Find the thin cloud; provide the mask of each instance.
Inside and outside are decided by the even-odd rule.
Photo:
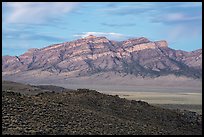
[[[109,14],[111,10],[112,15],[122,16],[127,15],[132,17],[133,18],[141,18],[147,19],[149,23],[159,23],[167,27],[163,30],[159,30],[161,31],[165,31],[163,33],[167,38],[168,39],[172,41],[179,41],[181,37],[182,38],[190,38],[194,37],[201,36],[200,30],[202,29],[202,3],[200,2],[195,3],[193,2],[174,2],[176,3],[168,2],[170,3],[163,2],[149,3],[145,4],[145,3],[136,2],[124,6],[120,6],[107,9],[106,10],[107,14],[108,12]],[[112,24],[103,24],[107,26],[109,26],[107,25],[114,27],[114,25]]]
[[[103,36],[113,40],[120,40],[125,39],[129,36],[127,36],[123,34],[111,32],[82,32],[84,33],[76,34],[73,36],[77,38],[82,38],[86,37],[90,35],[99,36],[97,37]]]
[[[183,24],[191,22],[193,23],[202,20],[202,3],[200,2],[173,2],[175,3],[169,2],[153,2],[149,3],[137,2],[133,2],[135,3],[130,3],[124,6],[124,5],[119,6],[106,9],[104,11],[108,14],[116,15],[118,16],[122,16],[129,15],[136,18],[140,18],[142,17],[147,18],[150,22],[157,23],[167,23],[171,24],[179,23],[183,23]]]
[[[105,26],[112,27],[131,27],[137,25],[134,23],[127,23],[121,24],[117,24],[111,23],[113,24],[109,23],[102,23],[100,24]]]
[[[154,3],[138,2],[133,2],[129,3],[129,1],[126,5],[122,4],[124,5],[118,5],[114,7],[110,7],[110,6],[105,9],[101,9],[104,11],[109,14],[121,16],[130,15],[134,16],[140,14],[149,13],[154,12],[154,8],[151,7],[154,7]]]
[[[22,3],[16,2],[10,2],[3,5],[8,8],[8,12],[9,12],[6,18],[6,22],[9,23],[28,23],[35,24],[42,23],[49,20],[57,17],[63,14],[66,14],[72,11],[78,4],[79,3],[73,2],[49,2],[51,3],[43,2],[20,2]]]
[[[179,41],[182,37],[183,39],[188,38],[194,38],[200,36],[202,36],[202,33],[200,33],[200,30],[202,30],[202,11],[201,7],[198,6],[200,5],[191,6],[187,4],[185,4],[185,6],[180,5],[180,8],[170,9],[172,10],[169,9],[161,13],[151,17],[150,19],[152,23],[160,23],[165,25],[166,26],[167,26],[165,30],[165,35],[166,35],[168,40],[173,41]]]
[[[164,11],[154,15],[155,16],[151,16],[150,19],[153,22],[158,22],[167,24],[177,24],[181,23],[184,24],[190,23],[195,24],[193,23],[201,22],[202,20],[202,8],[200,7],[179,7],[181,8],[176,8],[168,9],[164,10]]]
[[[150,3],[144,2],[131,2],[133,3],[128,2],[126,5],[122,5],[112,6],[114,7],[109,6],[105,9],[102,10],[109,14],[118,15],[120,16],[129,15],[137,16],[139,14],[149,14],[150,16],[154,14],[162,14],[167,11],[170,13],[175,11],[175,10],[179,11],[178,10],[185,12],[192,12],[196,9],[194,8],[202,8],[202,3],[200,2],[148,2]]]
[[[32,32],[34,31],[22,30],[9,29],[11,30],[6,29],[8,30],[4,31],[3,32],[2,38],[4,38],[6,40],[11,40],[11,39],[15,40],[15,39],[28,41],[30,40],[34,41],[38,40],[36,41],[42,40],[40,41],[54,42],[63,41],[66,39],[64,38],[55,36],[51,36],[37,33]]]

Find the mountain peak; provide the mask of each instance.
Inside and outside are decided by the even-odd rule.
[[[98,37],[93,35],[88,35],[90,36],[85,37],[85,39],[96,38]]]

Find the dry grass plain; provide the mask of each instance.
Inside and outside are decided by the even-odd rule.
[[[182,93],[184,92],[178,93],[159,92],[143,92],[117,91],[102,91],[102,93],[113,95],[117,95],[122,98],[125,98],[129,100],[139,100],[147,102],[150,104],[157,106],[160,106],[165,108],[174,109],[178,109],[194,111],[200,113],[198,114],[202,114],[202,93]]]

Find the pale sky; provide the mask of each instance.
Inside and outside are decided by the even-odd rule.
[[[202,48],[202,2],[81,2],[77,3],[73,2],[4,2],[2,5],[2,45],[3,43],[2,52],[3,55],[20,55],[27,51],[30,48],[40,48],[55,44],[75,40],[91,34],[98,36],[106,36],[108,39],[120,41],[130,38],[145,37],[152,41],[161,40],[166,40],[169,44],[170,48],[183,50],[187,51],[191,51]]]

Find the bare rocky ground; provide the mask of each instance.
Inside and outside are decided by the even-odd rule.
[[[150,104],[153,105],[165,108],[172,109],[176,109],[185,110],[183,111],[187,110],[195,112],[199,114],[202,114],[202,103],[201,105],[197,104]]]
[[[117,96],[103,94],[96,91],[87,89],[69,90],[57,87],[51,89],[49,86],[37,87],[26,85],[23,89],[19,90],[22,86],[18,86],[19,93],[15,92],[15,86],[9,87],[7,82],[7,86],[6,89],[3,83],[2,96],[2,134],[9,134],[28,135],[32,134],[36,135],[40,135],[44,134],[49,135],[84,135],[88,134],[93,135],[147,135],[163,135],[167,134],[176,135],[202,135],[202,116],[194,112],[166,109],[150,105],[148,103],[141,101],[136,101],[124,99]],[[28,94],[28,90],[32,91],[33,88],[42,93]]]

